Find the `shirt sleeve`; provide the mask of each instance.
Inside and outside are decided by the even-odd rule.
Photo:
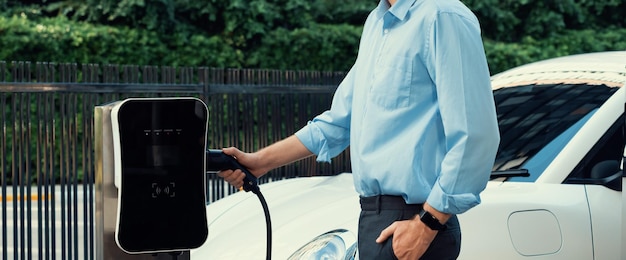
[[[335,92],[330,109],[317,116],[295,134],[298,139],[303,143],[308,150],[317,155],[317,161],[329,162],[331,158],[336,156],[348,147],[350,140],[350,125],[352,98],[355,66],[348,73]]]
[[[440,172],[427,201],[434,208],[445,213],[460,214],[479,204],[480,194],[488,182],[500,139],[488,66],[484,52],[478,21],[473,17],[463,16],[459,14],[442,12],[436,15],[429,38],[429,55],[426,59],[428,68],[433,81],[436,85],[439,110],[445,134],[446,153],[443,159]]]

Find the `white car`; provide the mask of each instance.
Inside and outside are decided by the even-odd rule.
[[[626,98],[626,51],[618,51],[568,56],[524,65],[493,76],[492,80],[501,134],[501,143],[493,169],[492,179],[481,194],[482,204],[459,216],[463,237],[460,259],[620,259],[625,245],[622,239],[622,185],[623,175],[619,166],[624,154],[624,109]],[[269,206],[272,231],[271,251],[273,259],[355,259],[359,201],[349,172],[330,177],[304,177],[278,181],[259,186]],[[266,259],[266,221],[261,204],[253,193],[239,192],[210,204],[207,208],[210,235],[203,246],[191,252],[191,259]]]

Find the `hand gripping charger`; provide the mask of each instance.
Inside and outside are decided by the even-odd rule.
[[[251,191],[254,193],[258,193],[259,191],[258,183],[257,179],[248,169],[244,167],[233,157],[222,152],[222,150],[213,149],[209,149],[206,153],[207,159],[207,171],[211,171],[215,172],[223,170],[234,169],[241,169],[245,176],[243,183],[242,189],[247,192]]]
[[[208,109],[201,100],[194,98],[147,98],[131,99],[116,102],[111,111],[112,122],[115,183],[118,189],[118,211],[115,240],[118,246],[124,251],[130,254],[177,252],[197,248],[204,243],[208,235],[206,212],[206,141],[208,122]]]

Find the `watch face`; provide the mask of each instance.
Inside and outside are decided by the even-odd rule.
[[[427,211],[423,210],[422,210],[419,215],[420,215],[420,220],[427,226],[431,229],[434,230],[443,230],[447,227],[445,225],[440,223],[436,218]]]

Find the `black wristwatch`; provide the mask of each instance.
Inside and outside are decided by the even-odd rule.
[[[445,225],[440,223],[438,219],[427,211],[422,209],[420,213],[419,212],[420,219],[422,222],[432,230],[434,230],[441,231],[446,229]]]

